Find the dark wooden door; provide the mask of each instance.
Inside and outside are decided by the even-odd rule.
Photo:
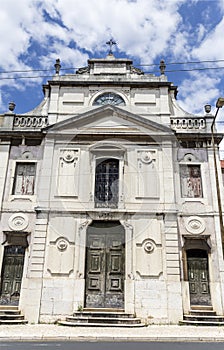
[[[6,246],[4,250],[4,255],[2,267],[1,281],[0,296],[0,304],[18,304],[20,293],[24,263],[25,247],[11,245],[13,246]]]
[[[211,305],[211,300],[209,284],[208,262],[207,253],[204,251],[196,250],[188,253],[188,277],[189,281],[190,299],[191,305]]]
[[[125,254],[124,231],[123,227],[118,223],[105,223],[99,222],[89,227],[87,235],[86,262],[86,296],[85,307],[90,308],[124,308],[124,283],[125,261]]]

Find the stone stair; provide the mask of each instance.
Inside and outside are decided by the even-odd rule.
[[[189,314],[184,314],[183,319],[184,320],[179,323],[182,325],[187,325],[208,326],[217,326],[224,325],[224,316],[218,316],[211,306],[205,306],[201,305],[203,306],[192,306],[190,312],[189,310]]]
[[[22,315],[20,310],[19,310],[18,306],[11,306],[3,305],[5,306],[0,305],[0,325],[2,324],[9,325],[22,324],[26,324],[29,322],[25,320],[23,315]]]
[[[82,311],[78,311],[74,312],[72,316],[65,317],[65,320],[58,320],[58,324],[66,326],[77,326],[106,327],[140,327],[145,326],[141,321],[141,319],[136,317],[132,314],[125,313],[124,310],[118,309],[85,309]]]

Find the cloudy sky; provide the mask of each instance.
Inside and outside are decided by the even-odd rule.
[[[54,73],[55,58],[61,58],[62,72],[73,72],[79,67],[85,66],[87,58],[98,57],[105,57],[108,52],[106,41],[112,37],[117,43],[114,53],[116,57],[128,57],[134,60],[134,65],[154,74],[159,74],[158,67],[161,58],[165,59],[167,65],[166,74],[169,80],[179,87],[178,100],[181,106],[187,111],[199,114],[203,113],[203,107],[207,102],[214,106],[218,96],[224,96],[224,0],[40,0],[1,0],[0,15],[0,113],[7,112],[8,104],[12,99],[16,104],[16,113],[24,113],[34,108],[42,99],[42,86]],[[224,110],[219,113],[220,127],[224,118]]]

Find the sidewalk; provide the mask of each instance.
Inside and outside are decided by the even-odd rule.
[[[44,324],[40,324],[36,325],[0,325],[0,342],[9,340],[13,341],[26,340],[53,340],[94,341],[187,341],[224,342],[224,327],[210,327],[188,326],[164,326],[151,325],[147,327],[135,328],[105,327],[72,327]]]

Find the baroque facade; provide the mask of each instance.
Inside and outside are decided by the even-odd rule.
[[[115,58],[111,52],[105,59],[89,59],[88,66],[80,69],[74,74],[60,75],[60,60],[55,63],[56,73],[43,87],[44,98],[41,104],[32,111],[21,115],[16,114],[12,102],[8,113],[0,116],[0,146],[1,156],[0,199],[1,203],[0,260],[1,283],[0,288],[0,305],[18,305],[29,322],[54,322],[78,310],[118,310],[135,315],[147,323],[177,323],[193,310],[209,309],[218,315],[224,315],[224,269],[219,211],[217,202],[214,161],[211,127],[214,117],[209,111],[200,117],[186,112],[179,107],[176,99],[177,89],[167,78],[164,72],[165,66],[161,60],[160,75],[145,74],[133,66],[130,59]],[[222,137],[215,133],[215,148],[219,143]],[[217,171],[221,181],[221,168]]]

